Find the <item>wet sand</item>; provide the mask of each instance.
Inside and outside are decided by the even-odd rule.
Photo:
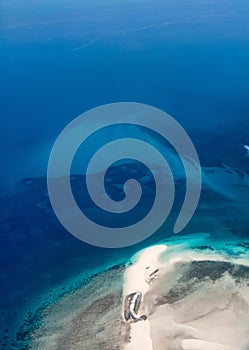
[[[242,349],[244,344],[249,342],[249,268],[232,264],[219,262],[200,261],[200,262],[187,263],[179,265],[175,270],[173,276],[162,277],[146,296],[145,301],[150,313],[149,319],[151,326],[151,336],[153,344],[153,349],[164,350],[170,350],[183,349],[190,350],[195,349],[202,350],[229,350]]]
[[[143,295],[140,313],[146,314],[148,318],[135,323],[131,321],[130,340],[122,349],[165,350],[248,350],[249,346],[249,269],[248,262],[244,261],[245,265],[239,264],[235,261],[227,261],[224,256],[214,253],[189,251],[181,252],[176,246],[175,253],[164,251],[158,245],[142,252],[133,266],[129,267],[125,275],[124,288],[125,293],[139,290],[143,291]],[[148,272],[156,269],[158,270],[153,277],[148,279]],[[168,253],[170,258],[165,259]]]
[[[41,325],[31,333],[30,349],[40,350],[135,350],[139,349],[150,350],[248,350],[249,324],[249,260],[241,257],[227,260],[225,256],[203,246],[201,249],[185,248],[182,244],[169,246],[164,244],[151,247],[139,252],[132,260],[132,264],[126,267],[121,266],[111,269],[96,276],[87,284],[60,299],[60,300],[44,309],[40,321]],[[124,315],[125,299],[128,295],[137,292],[141,292],[141,301],[137,307],[132,306],[137,316],[146,315],[146,319],[137,320],[131,317],[126,321]],[[247,248],[239,245],[243,255]]]

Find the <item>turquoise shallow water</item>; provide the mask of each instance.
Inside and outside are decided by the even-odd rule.
[[[123,349],[122,344],[128,341],[129,330],[122,322],[122,289],[125,282],[124,275],[125,270],[130,263],[135,263],[138,257],[137,253],[124,264],[120,264],[104,269],[90,278],[85,280],[81,277],[77,283],[71,284],[71,291],[60,295],[55,302],[50,303],[37,310],[30,318],[19,334],[19,341],[16,346],[26,346],[32,349],[58,349],[87,349],[91,348],[102,349]],[[160,288],[153,288],[145,297],[144,305],[147,311],[151,308],[150,304],[163,305],[166,299],[170,305],[180,299],[183,307],[188,307],[184,297],[190,294],[189,301],[203,303],[202,293],[209,292],[207,299],[210,303],[211,313],[215,310],[221,311],[225,309],[212,308],[212,302],[217,300],[231,297],[242,292],[241,300],[248,297],[247,292],[249,273],[248,241],[242,239],[224,240],[215,239],[206,233],[199,233],[183,236],[171,237],[157,243],[167,245],[167,250],[160,257],[161,267],[172,265],[173,261],[180,258],[182,262],[175,263],[174,270],[169,269],[165,276],[161,277],[158,281]],[[248,318],[246,303],[243,309],[245,313],[244,318],[239,317],[242,323],[246,326],[245,318]],[[218,326],[219,315],[215,315],[210,330],[215,328],[215,321]],[[238,309],[234,308],[232,314],[241,314],[241,305],[237,305]],[[202,318],[204,318],[206,307],[204,307]],[[174,287],[175,279],[180,279]],[[168,333],[171,325],[166,326]],[[26,342],[22,340],[26,335]],[[152,321],[153,326],[153,312]]]
[[[64,230],[56,220],[48,201],[46,183],[46,167],[52,144],[63,127],[76,116],[90,108],[106,103],[122,101],[133,101],[154,105],[173,115],[186,129],[196,146],[203,169],[203,191],[196,214],[183,233],[187,235],[202,232],[210,234],[207,242],[199,244],[223,250],[226,255],[242,254],[248,247],[248,235],[249,159],[243,145],[249,143],[248,135],[249,47],[247,14],[249,10],[247,2],[242,0],[236,2],[225,0],[215,2],[183,1],[142,1],[114,3],[110,1],[98,2],[32,2],[27,0],[21,4],[14,0],[0,5],[1,87],[1,119],[0,158],[3,169],[1,173],[0,254],[1,273],[0,324],[1,345],[5,349],[18,348],[15,342],[24,320],[45,304],[52,303],[63,295],[76,289],[90,276],[111,266],[128,261],[131,256],[140,249],[173,236],[172,228],[183,197],[184,180],[178,177],[176,182],[178,190],[173,212],[166,224],[148,240],[130,248],[115,250],[96,248],[79,241]],[[22,333],[18,335],[21,341],[27,336]],[[151,182],[145,182],[145,189],[151,186]],[[114,196],[123,196],[119,190]],[[115,180],[122,183],[122,176]],[[148,202],[142,209],[147,211]],[[77,165],[81,165],[80,156]]]
[[[145,241],[135,246],[121,249],[101,249],[84,244],[62,230],[55,219],[51,220],[51,211],[47,200],[38,201],[40,193],[44,193],[43,180],[32,179],[23,184],[22,191],[15,195],[14,205],[28,196],[32,199],[24,227],[22,232],[17,224],[16,233],[20,239],[13,242],[6,250],[5,257],[12,256],[12,263],[8,267],[9,275],[2,276],[4,282],[2,290],[5,294],[1,311],[4,322],[2,328],[4,343],[12,338],[14,348],[22,346],[29,340],[30,332],[40,325],[41,313],[64,296],[75,292],[83,287],[93,275],[98,274],[115,265],[126,264],[137,251],[152,244],[164,243],[170,246],[179,245],[179,255],[186,250],[205,252],[211,256],[214,252],[218,252],[226,258],[240,258],[248,261],[248,209],[242,195],[236,198],[231,185],[228,199],[224,195],[224,188],[220,187],[220,193],[215,191],[206,184],[196,213],[185,231],[185,235],[173,235],[172,230],[175,220],[175,214],[178,210],[177,202],[175,209],[166,224],[155,234]],[[6,220],[8,232],[14,232],[15,220]],[[221,168],[212,170],[212,174],[223,169],[226,174],[227,169]],[[25,216],[20,209],[18,213],[23,215],[22,219],[25,223]],[[242,192],[247,193],[248,189],[245,185]],[[205,232],[200,234],[200,230],[205,227]],[[7,279],[13,276],[10,284]],[[32,221],[29,216],[32,211]],[[13,198],[9,196],[4,200]],[[176,254],[173,248],[172,254]],[[231,168],[228,174],[231,175]]]

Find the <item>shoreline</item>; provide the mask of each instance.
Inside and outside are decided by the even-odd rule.
[[[160,254],[167,250],[167,246],[163,245],[157,245],[146,249],[140,252],[135,256],[136,262],[129,266],[125,273],[125,280],[123,292],[123,312],[127,306],[125,303],[126,297],[134,293],[141,293],[141,303],[143,302],[144,296],[149,289],[149,284],[156,275],[158,273],[160,264],[158,260]],[[152,340],[150,334],[150,323],[146,315],[146,319],[142,318],[143,314],[142,316],[136,316],[139,318],[130,322],[130,337],[131,341],[124,345],[124,350],[135,350],[139,349],[148,350],[153,350]],[[126,322],[129,320],[125,320]]]
[[[231,296],[231,305],[241,313],[249,304],[249,289],[249,260],[247,256],[248,242],[228,242],[223,250],[217,250],[225,245],[217,241],[211,246],[207,235],[201,235],[196,238],[189,238],[186,245],[184,236],[168,240],[164,243],[141,250],[131,257],[127,263],[116,266],[93,277],[89,283],[70,293],[65,295],[56,302],[46,307],[34,322],[42,321],[41,325],[31,331],[30,345],[32,349],[46,349],[47,343],[51,349],[67,349],[78,350],[93,348],[107,350],[135,350],[139,349],[148,350],[171,350],[176,348],[180,350],[191,350],[198,346],[202,350],[209,350],[213,346],[219,346],[218,350],[223,350],[214,332],[211,339],[197,331],[192,331],[202,325],[191,319],[186,320],[187,315],[199,317],[198,311],[186,310],[186,305],[199,304],[205,297],[206,287],[217,284],[215,294],[218,300],[223,299],[219,295],[219,288],[231,290],[234,295],[240,294],[239,298]],[[209,329],[215,321],[217,315],[213,314],[212,303],[208,302],[200,308],[208,311],[213,318],[209,323]],[[168,346],[174,336],[187,330],[188,334],[184,334],[175,348]],[[238,289],[234,284],[235,279],[247,280],[248,286],[239,285]],[[228,314],[220,315],[228,320],[233,309],[229,307]],[[232,271],[232,278],[222,277],[228,270]],[[160,327],[161,323],[167,339],[163,339]],[[128,311],[126,320],[124,312],[126,302]],[[228,255],[227,247],[236,254]],[[243,314],[248,320],[249,326],[249,310],[247,314]],[[248,348],[233,348],[233,350],[244,350]],[[206,277],[210,279],[212,283],[206,282]],[[200,281],[195,285],[195,281],[198,277]],[[126,301],[127,295],[132,297]],[[226,305],[220,304],[223,309]],[[246,266],[244,271],[241,267]]]
[[[130,340],[123,345],[122,350],[135,350],[139,349],[148,350],[172,349],[170,343],[177,333],[182,332],[178,345],[179,349],[188,350],[196,349],[205,350],[234,350],[234,338],[228,334],[229,330],[223,329],[217,320],[219,312],[214,311],[216,302],[222,305],[220,312],[225,318],[228,329],[232,324],[236,324],[238,315],[244,309],[248,310],[244,315],[248,326],[241,321],[240,329],[235,328],[234,336],[240,344],[237,350],[244,350],[242,343],[248,341],[245,334],[249,334],[249,289],[243,282],[237,287],[232,278],[227,272],[234,266],[245,268],[247,272],[246,276],[249,282],[249,261],[242,257],[235,258],[227,257],[220,252],[207,251],[199,252],[192,247],[185,247],[181,244],[171,245],[161,244],[152,246],[137,253],[132,260],[132,264],[128,266],[124,274],[122,318],[130,327]],[[205,265],[213,267],[209,271],[212,281],[203,279],[198,287],[175,302],[169,303],[163,303],[155,306],[158,296],[161,292],[159,288],[163,280],[164,285],[175,285],[172,281],[182,268],[191,276],[190,270],[199,269],[197,275],[205,271]],[[202,301],[202,305],[199,309],[192,312],[194,317],[195,313],[200,314],[204,313],[203,318],[210,328],[215,321],[221,327],[220,334],[214,328],[210,336],[202,325],[203,319],[191,320],[191,314],[186,303],[184,305],[184,298],[189,301],[189,305]],[[141,293],[141,300],[135,317],[123,317],[131,305],[127,303],[127,296],[131,295],[136,297],[136,293]],[[228,286],[227,304],[222,304],[220,293],[224,284],[231,287],[231,296]],[[162,332],[168,333],[170,327],[172,329],[167,341],[163,343],[158,342],[156,337],[164,339]],[[180,304],[182,309],[186,309],[182,316],[180,311],[176,312],[174,309]],[[213,295],[206,295],[207,301],[204,296],[208,289],[213,286]],[[182,323],[176,321],[178,314],[183,317]],[[162,331],[162,324],[166,324],[170,326]],[[175,284],[176,291],[179,284]],[[161,295],[161,301],[165,297]],[[146,315],[146,319],[140,316]],[[238,306],[238,311],[234,308]],[[209,310],[206,315],[205,310]]]

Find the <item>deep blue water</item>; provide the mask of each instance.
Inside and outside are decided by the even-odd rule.
[[[212,2],[188,1],[103,1],[52,1],[18,2],[14,0],[0,2],[0,92],[1,102],[0,137],[1,181],[1,246],[0,335],[5,348],[10,348],[9,339],[13,339],[27,312],[45,301],[51,301],[58,296],[58,291],[64,292],[76,277],[126,259],[141,247],[164,237],[166,231],[161,231],[147,242],[135,247],[119,250],[103,249],[89,246],[71,236],[61,227],[50,208],[46,192],[46,167],[50,149],[57,135],[69,121],[90,108],[111,102],[130,101],[145,103],[161,108],[173,116],[185,127],[195,144],[203,166],[224,165],[249,172],[249,160],[242,145],[249,143],[249,41],[248,2],[240,0]],[[241,227],[234,217],[234,232],[246,238],[248,234],[244,221]],[[167,235],[172,233],[168,228]]]

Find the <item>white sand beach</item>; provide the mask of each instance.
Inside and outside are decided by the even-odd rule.
[[[123,290],[124,297],[125,296],[135,292],[140,291],[144,295],[149,289],[149,282],[151,278],[155,277],[154,273],[158,268],[160,264],[158,259],[159,255],[168,248],[164,245],[156,245],[158,246],[151,247],[141,252],[137,257],[137,261],[128,268],[125,274],[124,292]],[[136,349],[153,350],[152,342],[150,334],[150,324],[148,319],[143,321],[132,323],[130,331],[131,342],[125,345],[125,350],[138,350]]]
[[[238,261],[228,261],[224,256],[214,252],[198,252],[192,249],[181,249],[180,245],[176,246],[156,245],[142,251],[134,257],[133,264],[126,269],[124,281],[123,297],[138,291],[142,293],[142,299],[138,314],[147,316],[147,320],[130,320],[130,341],[123,346],[124,350],[232,350],[248,350],[249,326],[249,287],[248,283],[249,275],[248,261],[243,265],[238,265]]]
[[[122,264],[97,275],[86,284],[61,298],[56,302],[46,307],[41,314],[35,315],[34,322],[39,322],[39,327],[32,329],[30,348],[44,350],[100,350],[237,350],[249,350],[249,270],[248,243],[234,240],[221,243],[217,240],[209,239],[207,233],[198,235],[178,236],[172,238],[164,244],[152,246],[137,253],[132,259],[132,263],[126,267]],[[217,249],[225,247],[224,251]]]

